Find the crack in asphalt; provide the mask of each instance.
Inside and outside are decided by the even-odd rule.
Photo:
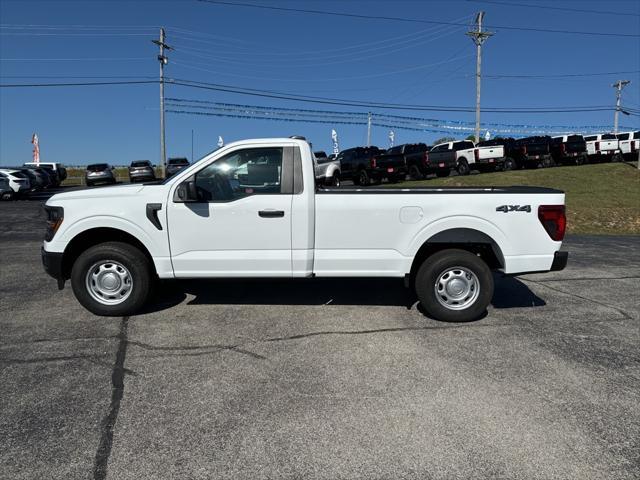
[[[628,313],[621,309],[615,306],[589,298],[580,295],[575,293],[570,292],[550,286],[545,284],[545,282],[526,279],[521,279],[522,281],[541,285],[542,286],[553,291],[580,299],[586,301],[588,301],[613,310],[617,312],[621,315],[628,320],[635,320]]]
[[[93,471],[93,478],[96,480],[104,480],[107,474],[108,462],[111,454],[114,429],[118,417],[120,406],[124,393],[124,380],[125,370],[124,365],[126,357],[128,342],[127,338],[128,334],[128,326],[129,316],[123,316],[120,323],[119,333],[117,337],[119,340],[115,359],[112,370],[111,381],[112,385],[111,392],[111,399],[108,411],[101,423],[101,434],[99,444],[95,456]]]

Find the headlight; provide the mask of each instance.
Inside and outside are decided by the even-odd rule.
[[[45,236],[45,241],[51,241],[59,228],[63,221],[64,215],[64,211],[62,207],[48,206],[44,206],[47,217],[47,226]]]

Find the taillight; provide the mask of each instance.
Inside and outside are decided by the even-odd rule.
[[[377,160],[376,157],[372,157],[370,161],[370,164],[371,168],[376,168],[377,164]]]
[[[479,161],[480,157],[479,151],[478,149],[474,149],[474,157],[476,162]]]
[[[566,152],[566,146],[563,142],[560,146],[561,152],[563,154],[567,153]]]
[[[566,229],[566,224],[565,205],[541,205],[538,209],[538,216],[541,223],[552,240],[557,241],[561,241],[564,237]]]
[[[598,151],[600,150],[600,143],[601,142],[597,141],[595,143],[595,150]]]
[[[521,153],[524,155],[528,154],[527,153],[527,148],[526,146],[522,146],[521,149]]]
[[[424,152],[423,157],[423,164],[426,165],[429,163],[429,156],[428,152]]]
[[[635,152],[636,150],[636,142],[634,141],[633,140],[630,144],[630,146],[631,152]]]

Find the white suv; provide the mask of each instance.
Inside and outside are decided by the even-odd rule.
[[[13,191],[16,196],[22,195],[28,192],[31,187],[29,178],[23,173],[17,170],[11,169],[0,169],[0,174],[7,178],[10,187]]]

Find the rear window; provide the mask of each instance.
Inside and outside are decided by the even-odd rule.
[[[640,139],[640,131],[636,131],[638,132],[634,132],[633,137],[635,139]]]
[[[629,138],[629,133],[625,133],[623,134],[617,134],[617,138],[620,140],[628,140]]]
[[[584,137],[581,135],[569,135],[567,139],[567,142],[579,142],[584,141]]]
[[[142,167],[151,166],[151,163],[148,161],[135,161],[131,163],[132,168],[133,167]]]
[[[617,137],[613,134],[603,134],[602,136],[601,134],[601,139],[604,140],[615,140]],[[596,138],[595,136],[594,139]]]
[[[185,158],[173,158],[175,159],[170,159],[168,160],[168,164],[173,165],[189,165],[189,163],[187,159]]]
[[[92,172],[105,170],[108,168],[108,164],[91,164],[93,165],[88,165],[87,168],[88,171],[94,171]]]
[[[584,137],[585,141],[592,141],[597,140],[597,136],[586,136],[588,137]],[[606,139],[604,135],[603,134],[602,139]]]

